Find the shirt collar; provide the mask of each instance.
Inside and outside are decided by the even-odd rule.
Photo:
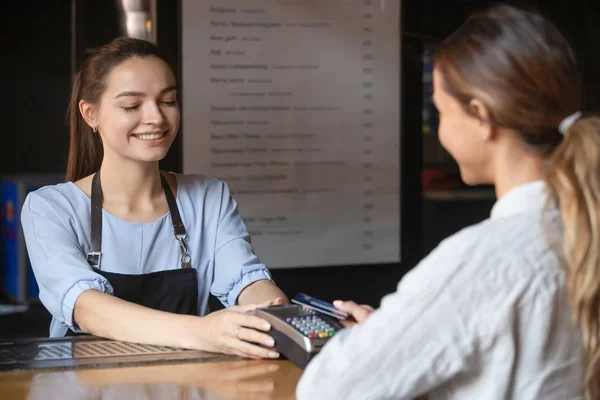
[[[491,211],[491,219],[496,219],[510,216],[522,213],[540,210],[545,206],[547,197],[546,183],[542,180],[537,180],[514,188],[507,192],[506,194],[496,201]]]

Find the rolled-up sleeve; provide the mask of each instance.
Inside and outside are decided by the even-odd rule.
[[[47,201],[34,192],[28,195],[21,212],[21,221],[27,249],[34,274],[40,290],[40,300],[56,320],[76,332],[81,331],[73,320],[73,312],[75,303],[80,294],[87,290],[96,290],[104,293],[113,294],[113,289],[109,282],[102,276],[94,272],[86,261],[85,255],[73,230],[69,225],[69,213],[52,203]]]
[[[467,330],[465,321],[448,291],[439,291],[435,288],[426,288],[422,281],[423,273],[436,267],[443,260],[448,260],[448,253],[438,251],[415,269],[425,269],[417,272],[421,277],[407,276],[407,281],[400,284],[397,292],[387,296],[378,310],[362,323],[350,329],[345,329],[330,340],[320,353],[308,365],[297,387],[298,400],[311,399],[349,400],[356,399],[412,399],[465,370],[475,350],[475,339]]]
[[[215,255],[215,268],[214,279],[211,289],[211,293],[218,298],[227,307],[237,305],[237,299],[242,290],[250,284],[259,280],[273,280],[266,266],[262,264],[255,254],[246,228],[237,208],[237,204],[231,195],[227,185],[222,182],[222,193],[216,238]]]

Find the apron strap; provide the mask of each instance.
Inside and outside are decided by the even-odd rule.
[[[100,177],[100,171],[98,171],[93,178],[92,182],[91,205],[91,250],[86,255],[86,259],[92,268],[100,269],[102,252],[102,191]],[[161,174],[161,182],[170,212],[174,230],[174,234],[180,245],[181,263],[181,268],[191,268],[191,257],[186,243],[187,233],[182,221],[176,202],[175,198],[165,177]]]
[[[175,198],[166,179],[161,172],[161,181],[168,205],[171,215],[174,231],[175,237],[182,236],[187,236],[186,230],[181,219]]]
[[[101,263],[102,233],[102,192],[100,178],[100,171],[98,171],[93,178],[92,182],[91,205],[91,247],[90,252],[87,253],[86,257],[89,264],[94,268],[100,268]]]
[[[176,200],[166,179],[161,172],[161,180],[170,212],[174,230],[174,234],[180,245],[181,262],[181,268],[191,268],[191,257],[186,243],[187,233],[179,212],[176,202]]]

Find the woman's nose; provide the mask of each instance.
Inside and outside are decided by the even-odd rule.
[[[149,124],[161,125],[164,120],[164,116],[162,111],[159,106],[155,103],[148,103],[144,114],[144,118],[143,122]]]

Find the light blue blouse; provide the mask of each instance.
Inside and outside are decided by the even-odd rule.
[[[109,282],[88,265],[85,255],[90,249],[90,214],[91,200],[72,181],[42,188],[28,195],[22,209],[21,220],[29,257],[40,289],[40,300],[53,316],[50,331],[50,337],[64,336],[69,328],[81,332],[72,319],[75,301],[83,291],[92,289],[111,294],[113,290]],[[187,242],[192,260],[192,266],[197,270],[199,286],[198,310],[202,316],[208,313],[208,301],[209,291],[227,307],[235,305],[242,289],[258,280],[271,279],[270,273],[253,252],[249,235],[237,209],[237,205],[224,182],[204,176],[175,174],[178,186],[176,199],[182,219],[188,234]],[[180,267],[179,245],[174,235],[170,212],[150,224],[124,221],[103,210],[102,253],[101,268],[105,271],[128,274],[148,273]]]

